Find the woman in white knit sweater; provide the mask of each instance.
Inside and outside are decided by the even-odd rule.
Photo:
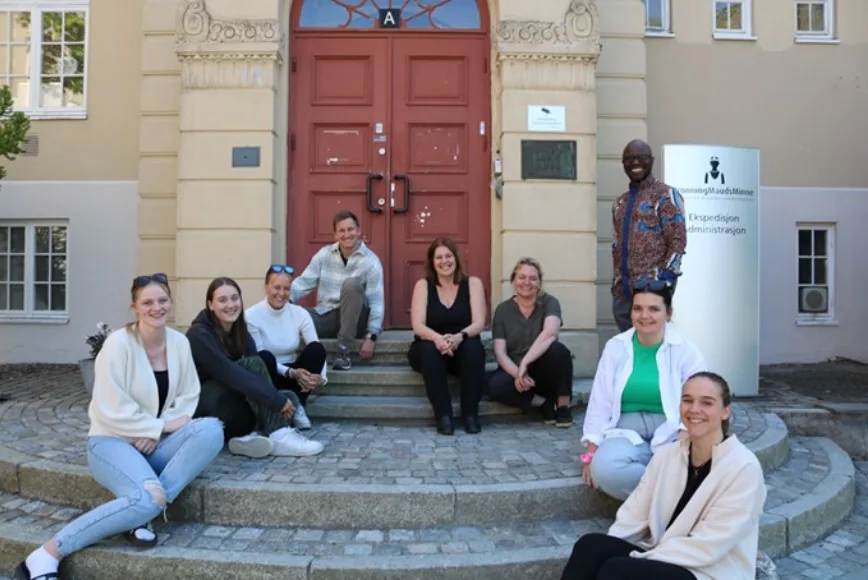
[[[200,387],[189,344],[184,335],[166,326],[171,309],[171,297],[165,273],[134,278],[131,305],[138,321],[110,334],[95,360],[95,380],[89,415],[91,424],[87,444],[88,465],[95,480],[114,494],[117,498],[73,520],[48,542],[30,554],[15,570],[15,580],[56,579],[60,560],[104,538],[129,530],[127,538],[134,543],[151,545],[156,543],[156,537],[146,525],[170,504],[192,480],[198,476],[223,447],[223,425],[215,418],[191,419],[198,403]]]
[[[766,496],[763,473],[757,457],[733,435],[728,434],[731,411],[731,392],[725,380],[714,373],[698,372],[684,384],[680,407],[681,419],[689,434],[685,440],[663,446],[653,457],[638,486],[620,508],[608,534],[589,534],[578,539],[561,580],[754,580],[758,546],[759,522]]]

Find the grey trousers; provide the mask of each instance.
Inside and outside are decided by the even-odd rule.
[[[355,339],[363,337],[367,332],[368,317],[370,310],[365,301],[365,295],[362,281],[357,278],[349,278],[342,284],[339,307],[323,314],[318,314],[314,308],[308,308],[316,329],[318,338],[337,338],[339,345],[351,350]]]
[[[631,313],[632,305],[632,300],[623,300],[613,295],[613,302],[612,309],[614,321],[620,332],[624,332],[632,327]]]
[[[636,431],[644,441],[639,445],[634,445],[623,436],[604,440],[595,453],[590,467],[592,480],[604,493],[618,500],[625,500],[637,486],[652,456],[650,442],[656,429],[667,420],[665,415],[645,412],[623,414],[620,418],[617,427]]]

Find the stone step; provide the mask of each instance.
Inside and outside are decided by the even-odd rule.
[[[545,580],[559,578],[574,541],[584,533],[605,531],[612,521],[611,515],[568,519],[561,513],[539,522],[490,524],[483,522],[436,524],[417,529],[377,525],[369,519],[377,512],[364,511],[355,526],[335,527],[298,526],[285,522],[274,525],[243,526],[176,522],[156,523],[161,545],[149,551],[135,550],[112,539],[74,555],[63,564],[66,576],[93,579],[160,577],[199,579],[253,577],[322,580],[435,580],[504,580],[534,578]],[[792,440],[792,457],[780,470],[768,475],[769,497],[760,525],[760,548],[776,558],[827,534],[852,510],[854,471],[848,456],[829,439],[799,438]],[[0,564],[8,571],[28,553],[81,512],[76,508],[3,493],[0,497]],[[561,497],[555,507],[570,508],[570,499]],[[501,509],[501,503],[492,502],[488,508],[494,513]],[[533,499],[536,490],[529,490],[527,500]],[[272,496],[270,506],[279,507]]]
[[[330,371],[328,375],[328,383],[318,391],[321,394],[327,395],[418,396],[425,396],[424,381],[422,375],[405,364],[404,365],[356,366],[347,371]],[[574,383],[574,397],[579,396],[588,397],[594,378],[575,378]],[[486,363],[486,380],[497,368],[496,362]],[[458,377],[449,375],[450,388],[458,389],[459,381]]]
[[[170,519],[223,525],[256,526],[296,526],[329,529],[360,528],[416,528],[471,525],[502,525],[539,522],[557,518],[578,519],[615,515],[615,502],[581,483],[578,461],[582,418],[578,413],[572,429],[559,429],[535,422],[486,423],[480,435],[468,435],[459,430],[454,437],[439,436],[431,426],[388,426],[354,422],[316,423],[310,435],[325,444],[325,451],[317,457],[249,459],[222,452],[205,472],[182,493],[169,512]],[[85,509],[109,500],[111,496],[91,479],[85,458],[86,418],[83,405],[60,399],[5,408],[0,427],[0,489],[26,497]],[[735,404],[733,431],[756,453],[768,474],[784,463],[788,455],[787,430],[775,415],[764,415],[747,406]]]

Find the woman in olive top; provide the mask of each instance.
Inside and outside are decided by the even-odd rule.
[[[671,442],[684,434],[679,415],[679,403],[683,384],[693,374],[707,369],[700,351],[679,334],[669,322],[672,312],[672,293],[669,287],[655,285],[636,288],[633,295],[631,316],[634,327],[608,340],[599,362],[585,416],[582,441],[588,451],[581,456],[584,482],[617,499],[624,500],[638,484],[653,453],[663,444]]]
[[[489,399],[508,405],[521,408],[526,412],[534,407],[541,410],[545,423],[568,429],[572,423],[571,405],[573,365],[571,352],[558,340],[562,319],[559,301],[541,289],[543,276],[540,264],[534,258],[522,258],[515,266],[510,278],[516,294],[500,304],[495,311],[492,327],[494,353],[499,366],[489,381]]]

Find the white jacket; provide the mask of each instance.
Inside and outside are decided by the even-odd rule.
[[[665,529],[686,486],[688,463],[689,440],[662,446],[652,459],[638,486],[619,509],[609,534],[640,546],[645,552],[635,551],[630,554],[634,558],[660,561],[680,566],[692,572],[698,580],[754,580],[755,574],[760,519],[767,493],[762,468],[755,455],[731,434],[726,440],[713,448],[710,472],[670,527]]]
[[[582,443],[600,445],[606,438],[625,437],[635,445],[642,444],[642,438],[633,430],[616,428],[621,415],[621,398],[627,382],[633,370],[634,352],[632,340],[636,329],[632,328],[608,340],[597,368],[584,421]],[[705,360],[695,345],[685,340],[673,326],[667,323],[662,344],[656,355],[662,404],[666,420],[655,432],[651,442],[652,453],[660,445],[674,440],[680,427],[680,401],[683,384],[694,373],[707,370]]]

